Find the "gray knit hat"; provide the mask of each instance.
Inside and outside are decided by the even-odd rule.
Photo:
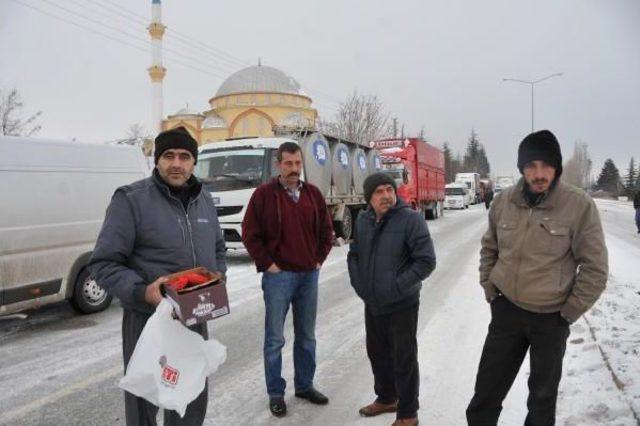
[[[395,182],[393,178],[387,174],[382,172],[378,172],[370,175],[366,178],[363,184],[364,194],[365,199],[368,204],[375,189],[379,186],[389,184],[394,188],[394,192],[397,192],[397,187]]]

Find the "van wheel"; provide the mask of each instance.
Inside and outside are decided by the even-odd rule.
[[[352,215],[350,209],[347,207],[345,207],[342,217],[340,221],[334,221],[334,229],[337,237],[342,237],[346,241],[351,238],[353,223]]]
[[[93,280],[85,267],[77,276],[72,297],[70,302],[74,309],[81,313],[86,314],[94,313],[104,310],[111,304],[112,298],[105,290],[100,287],[94,279]]]

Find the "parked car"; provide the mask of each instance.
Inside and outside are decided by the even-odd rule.
[[[120,186],[148,176],[149,168],[141,150],[137,147],[97,144],[2,136],[0,140],[0,196],[2,200],[0,215],[0,315],[5,315],[67,299],[79,311],[85,313],[97,312],[109,306],[111,298],[90,276],[85,267],[91,255],[108,204],[115,189]]]

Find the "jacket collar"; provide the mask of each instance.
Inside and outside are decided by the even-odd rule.
[[[558,178],[543,201],[533,207],[528,204],[524,196],[525,182],[524,178],[522,176],[517,183],[510,196],[510,201],[516,205],[523,208],[530,208],[553,209],[557,206],[560,199],[564,184]]]
[[[399,197],[398,197],[395,205],[391,207],[387,213],[381,218],[380,222],[386,221],[393,216],[400,210],[406,208],[410,207]],[[370,204],[369,204],[365,212],[367,218],[375,222],[376,220],[376,215],[373,209]]]
[[[176,198],[172,193],[171,189],[167,183],[162,179],[158,171],[155,167],[152,174],[152,180],[164,195],[168,196],[172,198]],[[200,194],[202,190],[202,183],[196,177],[193,173],[187,182],[187,186],[189,187],[190,197],[189,195],[190,200],[196,199]]]

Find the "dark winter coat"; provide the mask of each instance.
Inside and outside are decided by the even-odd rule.
[[[180,200],[171,194],[169,188],[155,172],[152,177],[118,188],[112,198],[90,262],[90,271],[98,283],[110,294],[120,298],[123,308],[151,314],[156,308],[144,301],[145,287],[161,276],[202,265],[212,271],[226,272],[225,244],[213,201],[209,193],[203,190],[198,181],[186,209]]]
[[[636,209],[640,209],[640,190],[637,192],[636,192],[633,203],[634,208]]]
[[[357,293],[374,315],[382,315],[398,311],[414,305],[418,303],[422,281],[435,269],[436,259],[432,241],[424,217],[412,210],[401,199],[390,209],[380,222],[376,222],[376,216],[371,208],[360,212],[355,223],[354,236],[348,255],[348,266],[351,284]]]

